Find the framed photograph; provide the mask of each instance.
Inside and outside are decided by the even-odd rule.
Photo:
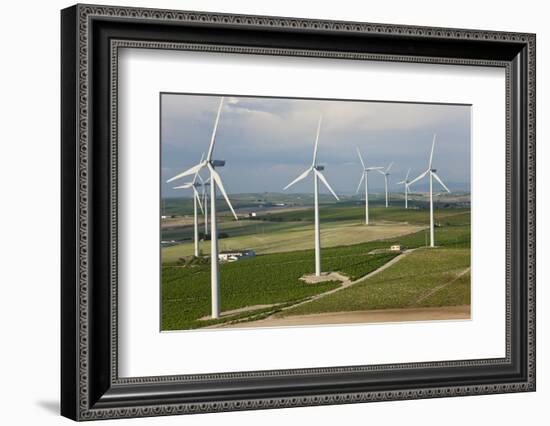
[[[62,45],[62,373],[61,412],[73,420],[85,420],[514,392],[535,391],[535,35],[502,32],[115,7],[77,5],[61,11]]]

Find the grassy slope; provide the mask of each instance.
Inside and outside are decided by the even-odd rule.
[[[448,306],[452,306],[470,304],[471,297],[470,293],[471,287],[471,278],[469,272],[458,279],[450,285],[440,289],[424,300],[417,304],[418,306],[427,307]]]
[[[283,312],[283,316],[309,314],[327,312],[429,306],[457,305],[470,303],[469,282],[469,274],[465,275],[447,286],[435,292],[429,297],[421,299],[436,287],[453,280],[460,273],[470,266],[470,250],[466,248],[438,248],[436,249],[420,249],[409,255],[394,265],[371,278],[354,286],[317,300]]]

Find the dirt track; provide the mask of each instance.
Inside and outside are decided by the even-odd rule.
[[[228,327],[235,328],[266,327],[298,326],[311,325],[343,324],[366,323],[397,322],[470,319],[470,305],[462,305],[460,306],[453,306],[426,308],[390,309],[326,313],[292,316],[280,318],[270,318],[263,320],[221,326],[224,328]]]

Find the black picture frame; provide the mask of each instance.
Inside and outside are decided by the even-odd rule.
[[[529,391],[535,391],[535,34],[518,33],[223,14],[89,5],[76,5],[61,11],[61,100],[62,223],[61,340],[61,414],[75,420],[82,420],[285,407]],[[165,49],[191,48],[248,54],[291,55],[363,60],[434,63],[503,67],[506,71],[506,199],[506,304],[506,358],[366,366],[327,366],[321,369],[282,370],[186,376],[119,378],[117,372],[116,202],[117,198],[116,137],[116,49],[126,46]]]

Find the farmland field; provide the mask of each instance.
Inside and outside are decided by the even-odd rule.
[[[378,206],[369,208],[370,219],[374,222],[401,222],[415,224],[429,224],[429,214],[427,209],[404,209],[400,207],[392,207],[386,208]],[[364,205],[344,206],[334,205],[320,208],[320,217],[322,221],[345,221],[354,220],[360,223],[364,220],[365,212]],[[275,212],[266,214],[263,218],[273,221],[313,221],[312,210],[304,209],[282,213]],[[442,209],[436,212],[436,218],[441,219],[446,217],[469,212],[469,209],[461,208],[449,208],[447,209]]]
[[[216,320],[207,319],[210,312],[210,266],[207,259],[186,264],[178,260],[182,255],[181,249],[185,244],[163,249],[162,286],[162,330],[190,329],[242,321],[253,321],[278,315],[287,317],[298,314],[359,309],[383,309],[391,307],[421,306],[425,307],[469,304],[469,273],[459,277],[450,285],[439,288],[441,284],[469,266],[470,229],[469,210],[450,209],[438,217],[439,225],[435,230],[437,249],[424,249],[427,235],[422,222],[422,214],[426,216],[427,211],[412,212],[412,221],[419,221],[416,225],[401,222],[408,212],[401,213],[396,210],[393,215],[400,222],[378,224],[368,227],[347,221],[329,221],[330,212],[325,212],[322,236],[322,265],[324,271],[338,271],[353,280],[358,280],[390,261],[397,254],[378,250],[397,244],[417,250],[379,274],[351,287],[310,302],[311,298],[341,286],[340,282],[332,281],[311,285],[299,280],[303,275],[314,273],[314,251],[310,249],[299,250],[302,239],[312,240],[312,227],[299,220],[275,222],[302,226],[292,230],[286,228],[264,234],[272,238],[265,243],[266,250],[276,250],[278,244],[287,245],[291,251],[262,254],[250,259],[220,265],[221,283],[221,304],[222,316]],[[251,234],[228,239],[256,249],[260,246],[259,235]],[[374,230],[399,229],[399,233],[387,236],[382,232],[369,240],[366,228]],[[346,233],[345,245],[336,239],[330,248],[330,233]],[[239,310],[234,314],[224,316],[224,312]],[[303,305],[293,308],[295,304],[306,301]],[[291,240],[294,234],[298,235],[295,241]],[[222,247],[226,240],[220,239]]]
[[[298,250],[313,249],[314,245],[313,234],[313,225],[302,225],[293,228],[274,232],[273,230],[252,234],[220,239],[219,243],[220,251],[240,250],[253,248],[257,254],[265,254]],[[321,228],[321,238],[323,242],[323,247],[332,247],[342,245],[348,245],[368,241],[391,238],[419,231],[423,226],[402,224],[382,224],[367,227],[363,225],[344,223],[332,223]],[[193,255],[193,243],[184,243],[162,249],[163,263],[172,263],[181,257]],[[210,254],[210,243],[206,241],[201,243],[200,247],[203,254]]]
[[[372,278],[336,293],[300,306],[294,309],[287,310],[279,314],[285,316],[311,314],[317,313],[377,309],[408,308],[426,306],[433,306],[466,305],[470,303],[470,291],[468,270],[470,265],[470,249],[447,248],[429,249],[423,248],[412,253],[401,261]]]
[[[301,275],[313,273],[313,251],[294,252],[260,256],[240,262],[222,264],[220,269],[223,279],[221,285],[221,294],[222,312],[251,306],[281,304],[291,302],[295,302],[338,286],[338,282],[327,282],[314,285],[307,284],[299,280]],[[222,319],[215,321],[204,321],[198,320],[210,314],[210,264],[204,264],[191,267],[164,266],[162,270],[162,300],[163,304],[162,317],[162,330],[189,329],[226,321]],[[324,260],[326,267],[332,270],[340,270],[352,276],[361,276],[379,267],[395,255],[386,253],[366,256],[363,251],[352,255],[345,250],[332,249],[325,254]]]
[[[370,209],[371,226],[367,227],[363,226],[364,214],[364,207],[346,206],[326,206],[320,209],[321,225],[321,235],[323,247],[332,247],[382,239],[394,238],[406,234],[415,233],[428,226],[429,220],[428,210],[374,207]],[[220,239],[220,250],[230,250],[253,249],[260,254],[309,249],[313,248],[313,216],[311,208],[264,214],[256,220],[247,219],[238,221],[225,220],[220,223],[220,232],[226,233],[230,237]],[[469,224],[469,209],[459,208],[448,208],[437,212],[436,219],[443,226],[448,225]],[[189,241],[162,249],[162,259],[164,264],[171,264],[181,257],[193,255],[193,242]],[[163,239],[191,238],[192,226],[163,228]],[[210,243],[201,241],[200,249],[204,255],[210,252]]]

